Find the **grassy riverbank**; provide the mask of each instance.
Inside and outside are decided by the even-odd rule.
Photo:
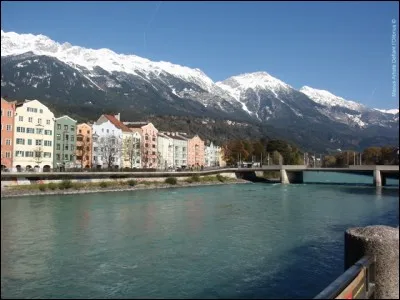
[[[86,183],[76,182],[72,182],[69,180],[65,180],[59,183],[37,184],[9,186],[2,190],[0,198],[25,196],[44,195],[80,194],[89,193],[126,191],[146,189],[154,189],[176,187],[185,187],[207,185],[241,183],[245,183],[248,181],[225,177],[220,175],[214,176],[200,176],[196,175],[184,180],[179,180],[175,177],[169,177],[164,180],[166,181],[142,181],[130,180],[126,181],[118,180],[113,181],[91,182]]]

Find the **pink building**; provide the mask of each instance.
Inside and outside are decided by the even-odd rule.
[[[205,164],[205,144],[203,140],[197,135],[193,136],[195,137],[189,138],[188,139],[188,167],[204,166]]]
[[[131,131],[140,133],[142,141],[141,146],[142,144],[142,152],[141,159],[143,168],[157,168],[159,156],[157,152],[157,137],[158,131],[155,127],[151,122],[123,122]]]
[[[13,152],[14,126],[15,108],[16,102],[8,102],[1,97],[1,169],[8,168],[9,170],[12,166],[13,158]]]

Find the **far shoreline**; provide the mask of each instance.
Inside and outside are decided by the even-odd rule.
[[[67,190],[47,191],[43,191],[37,190],[28,192],[21,190],[13,190],[8,188],[1,191],[1,199],[21,197],[37,196],[70,195],[90,194],[97,193],[102,193],[121,192],[143,190],[153,190],[173,188],[195,187],[208,186],[220,185],[241,184],[248,184],[252,182],[241,180],[235,180],[237,181],[221,182],[187,183],[181,182],[175,185],[168,184],[164,183],[160,184],[153,184],[147,185],[138,183],[136,186],[132,187],[98,188],[94,188],[74,190],[74,189]]]

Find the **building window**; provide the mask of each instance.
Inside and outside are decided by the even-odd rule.
[[[68,141],[69,139],[69,135],[67,133],[65,136],[65,140]]]
[[[32,145],[32,139],[27,139],[27,143],[28,145]]]
[[[147,134],[146,133],[145,140],[149,140],[149,138]]]
[[[28,117],[28,122],[32,123],[33,122],[33,118],[32,117]]]
[[[52,130],[45,130],[44,133],[45,131],[45,135],[52,135]]]
[[[36,142],[36,146],[42,146],[42,140],[38,140],[37,138]]]
[[[51,158],[51,152],[44,152],[44,158]]]
[[[56,154],[56,157],[57,161],[60,161],[60,154]]]
[[[107,129],[106,132],[109,133],[109,129]]]
[[[13,111],[9,110],[7,112],[7,117],[12,117],[12,112]]]
[[[22,151],[16,151],[15,154],[16,157],[24,157],[24,152]]]
[[[43,129],[37,128],[36,129],[36,134],[43,134]]]
[[[65,150],[68,150],[68,145],[65,145]]]
[[[25,153],[25,157],[33,157],[34,154],[33,151],[26,151]]]
[[[83,137],[81,136],[77,136],[77,141],[79,142],[83,141]]]
[[[43,109],[40,109],[39,112],[42,113],[43,113]]]
[[[145,146],[147,149],[149,144],[147,142],[146,144],[145,142]]]
[[[38,124],[42,124],[42,119],[40,118],[38,118]]]
[[[61,130],[61,124],[57,124],[57,130]]]
[[[20,145],[24,145],[25,143],[25,139],[21,138],[17,138],[16,140],[16,144]]]
[[[19,118],[18,118],[20,122],[23,122],[23,116],[19,116]]]
[[[90,134],[90,131],[88,129],[87,134]]]
[[[61,135],[59,134],[57,134],[57,140],[61,140]]]
[[[64,156],[64,160],[68,161],[68,154],[65,154]]]
[[[74,148],[74,145],[72,144],[70,144],[70,146],[71,152]]]
[[[77,131],[80,133],[82,133],[82,130],[80,129]]]
[[[56,150],[60,150],[60,144],[56,144]]]
[[[34,133],[35,132],[34,128],[26,128],[26,132],[29,133]]]
[[[74,141],[74,135],[71,135],[70,141]]]
[[[96,161],[97,159],[97,157],[95,156],[93,156],[93,160]]]
[[[12,129],[12,125],[6,125],[6,129],[7,131],[11,131]]]
[[[184,147],[183,146],[182,151],[186,151],[186,147]]]
[[[156,148],[156,147],[153,143],[152,148]]]
[[[50,120],[46,120],[46,124],[49,125],[50,125],[51,121]]]
[[[11,139],[6,139],[6,145],[11,145]]]
[[[46,141],[48,140],[44,141],[44,146],[47,146],[51,147],[52,145],[52,141]]]
[[[154,137],[153,136],[152,141],[156,141],[156,138]]]
[[[6,152],[6,158],[10,158],[11,156],[11,152]]]
[[[70,155],[70,161],[73,161],[74,159],[74,155]]]
[[[64,125],[64,131],[68,131],[68,125]]]
[[[35,151],[35,156],[36,158],[40,158],[43,156],[41,154],[43,153],[39,151]]]
[[[25,133],[25,128],[23,127],[17,127],[17,132],[24,133]]]
[[[90,142],[90,138],[88,136],[86,139],[87,142]]]
[[[152,155],[156,155],[156,151],[155,153],[153,150]]]

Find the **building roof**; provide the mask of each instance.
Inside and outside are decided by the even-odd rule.
[[[149,124],[151,122],[145,122],[141,121],[143,122],[123,122],[123,124],[129,128],[140,128],[144,126]]]
[[[112,115],[109,115],[105,114],[104,117],[108,119],[111,123],[119,129],[120,129],[124,132],[131,132],[131,130],[124,124]]]

